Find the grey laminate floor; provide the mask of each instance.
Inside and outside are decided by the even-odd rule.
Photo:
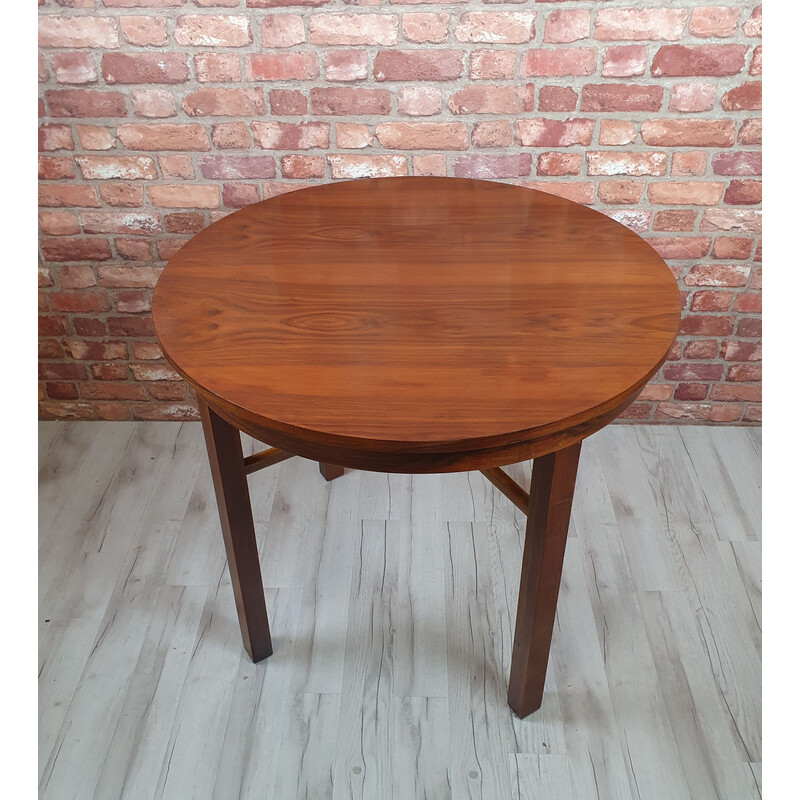
[[[583,449],[544,704],[525,722],[515,718],[504,702],[525,518],[478,473],[410,477],[350,471],[329,485],[318,474],[316,464],[296,458],[250,477],[275,649],[274,657],[254,666],[242,651],[199,423],[42,423],[40,431],[40,664],[40,786],[44,799],[319,798],[381,800],[470,798],[655,800],[760,797],[760,430],[738,428],[611,426],[587,440]],[[512,468],[518,479],[529,464]]]

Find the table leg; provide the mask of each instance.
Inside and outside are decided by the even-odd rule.
[[[244,647],[255,663],[273,654],[249,494],[239,431],[219,416],[200,399],[199,405],[223,535]]]
[[[522,564],[520,587],[507,702],[518,717],[523,718],[535,711],[541,706],[569,522],[580,451],[579,442],[557,452],[538,457],[534,461]]]
[[[344,473],[344,467],[343,467],[322,462],[319,462],[319,469],[321,474],[327,481],[331,481],[338,477],[341,477]]]

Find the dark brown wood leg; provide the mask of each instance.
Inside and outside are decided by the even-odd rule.
[[[507,702],[518,717],[524,718],[541,706],[571,509],[581,445],[580,441],[560,451],[536,458],[534,462],[522,565],[520,587]]]
[[[319,462],[319,469],[321,474],[327,481],[331,481],[338,477],[341,477],[344,473],[344,467],[328,464],[323,462]]]
[[[255,663],[266,658],[273,653],[268,621],[244,461],[239,431],[224,420],[200,399],[199,404],[227,556],[244,647]]]

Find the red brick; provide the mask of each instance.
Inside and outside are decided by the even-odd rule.
[[[181,83],[188,79],[189,73],[185,55],[178,53],[108,53],[103,55],[101,63],[103,79],[108,83],[134,84],[141,83]]]
[[[657,211],[653,219],[653,231],[689,231],[693,230],[695,221],[697,216],[697,212],[688,210]]]
[[[608,216],[636,233],[640,233],[644,232],[648,229],[652,215],[651,211],[643,209],[601,209],[602,213]]]
[[[307,99],[301,92],[294,90],[274,90],[269,92],[270,109],[273,114],[284,116],[293,116],[306,114],[308,109],[308,103]]]
[[[297,14],[272,14],[263,20],[261,29],[262,45],[266,48],[282,48],[294,46],[305,42],[306,38],[303,21],[303,17]]]
[[[398,21],[396,15],[380,14],[326,14],[311,15],[309,25],[309,36],[311,44],[332,45],[343,45],[390,46],[397,44],[398,32]]]
[[[77,261],[100,261],[112,258],[109,244],[106,239],[54,239],[42,239],[41,244],[42,252],[45,260],[58,262]],[[70,310],[68,309],[52,309],[56,310]]]
[[[260,200],[257,187],[251,184],[223,184],[222,191],[222,201],[224,206],[228,208],[242,208],[257,202]]]
[[[750,257],[753,249],[753,240],[749,238],[735,237],[717,237],[714,241],[712,254],[715,258],[728,259],[746,259]]]
[[[156,342],[132,342],[132,347],[133,357],[138,361],[159,360],[164,357],[161,349]]]
[[[131,180],[152,179],[157,177],[153,159],[148,156],[77,156],[76,161],[85,180],[97,180],[116,179]]]
[[[118,207],[141,208],[143,201],[143,189],[142,185],[125,181],[107,181],[100,184],[98,187],[101,199],[109,205]]]
[[[152,295],[151,291],[142,289],[135,289],[133,290],[118,290],[114,294],[116,309],[123,313],[141,313],[150,311],[151,305]]]
[[[38,132],[39,141],[38,150],[46,152],[52,152],[60,149],[73,150],[74,146],[72,134],[70,127],[62,124],[44,124],[39,127]]]
[[[85,289],[97,285],[97,281],[95,275],[93,266],[87,265],[64,265],[59,270],[59,282],[62,289]]]
[[[199,414],[194,406],[186,404],[162,404],[150,403],[144,404],[132,403],[131,407],[134,419],[147,420],[199,420]],[[318,3],[321,0],[302,0],[303,4]],[[272,0],[273,3],[281,0]],[[249,0],[251,4],[255,1]]]
[[[580,110],[585,111],[656,111],[660,109],[663,97],[663,86],[645,86],[618,84],[588,84],[583,86]]]
[[[80,380],[86,378],[86,366],[83,364],[73,364],[69,363],[53,364],[39,363],[39,379],[52,380],[56,381],[61,380]]]
[[[688,286],[738,287],[745,286],[750,272],[750,265],[726,265],[713,264],[709,265],[698,265],[692,266],[689,272],[684,278],[684,283]]]
[[[98,273],[100,285],[117,288],[153,288],[162,270],[156,267],[138,267],[107,265],[101,265],[98,269]]]
[[[667,154],[662,152],[622,153],[614,151],[593,151],[587,153],[588,175],[631,175],[635,176],[650,175],[658,176],[666,174]]]
[[[388,155],[380,155],[370,156],[329,154],[327,158],[331,169],[331,177],[342,179],[402,176],[408,174],[407,160],[404,156]]]
[[[712,386],[710,400],[727,401],[737,401],[760,402],[762,398],[762,390],[761,386],[747,386],[719,384]]]
[[[461,51],[440,49],[434,50],[421,50],[381,50],[376,55],[373,64],[373,73],[377,81],[408,81],[431,80],[436,81],[453,80],[461,76],[463,69],[462,59],[463,55]]]
[[[249,19],[245,16],[223,15],[205,15],[188,15],[178,17],[173,36],[177,43],[184,46],[211,47],[241,47],[252,43],[252,37],[249,26]]]
[[[619,418],[622,419],[649,419],[651,411],[650,405],[646,403],[633,403],[623,411]],[[546,2],[550,0],[542,0]]]
[[[263,149],[286,150],[301,150],[315,148],[327,148],[329,144],[329,123],[319,122],[287,123],[274,121],[262,122],[255,121],[251,125],[256,143]]]
[[[132,150],[183,150],[202,151],[210,149],[208,137],[204,128],[197,124],[178,124],[164,123],[162,124],[127,124],[118,126],[117,135],[124,146]]]
[[[64,53],[55,53],[50,57],[56,81],[60,83],[71,84],[84,84],[96,82],[98,77],[94,61],[90,54],[77,52],[68,52]]]
[[[190,116],[262,116],[266,110],[261,89],[241,89],[203,88],[194,91],[185,97],[182,102],[183,109]]]
[[[596,49],[587,47],[551,49],[536,49],[528,51],[524,56],[521,67],[521,76],[585,76],[593,74],[596,68]]]
[[[643,9],[628,8],[618,9],[604,9],[598,11],[595,23],[594,38],[600,40],[629,40],[638,41],[649,40],[656,41],[660,40],[675,41],[681,39],[687,15],[687,9],[671,9],[667,8]]]
[[[762,185],[760,181],[748,180],[732,180],[725,191],[724,198],[724,203],[732,205],[749,205],[761,203],[762,197]]]
[[[196,77],[199,82],[232,82],[241,80],[241,75],[238,55],[227,53],[198,53],[193,56]]]
[[[579,173],[582,161],[582,156],[578,153],[548,152],[539,155],[537,161],[537,174],[544,176],[553,176],[576,175]]]
[[[762,409],[761,405],[748,405],[742,419],[745,422],[762,422]]]
[[[176,115],[175,99],[170,91],[162,89],[145,89],[141,90],[132,90],[131,99],[135,115],[148,118],[166,118]]]
[[[165,230],[170,233],[197,233],[205,227],[205,219],[203,214],[199,212],[177,212],[164,215]]]
[[[625,45],[605,48],[603,55],[603,64],[601,73],[602,77],[626,77],[644,74],[648,61],[647,47],[642,45]]]
[[[246,0],[246,4],[247,8],[271,8],[289,6],[310,6],[315,7],[322,6],[330,2],[330,0]]]
[[[38,21],[38,39],[40,47],[69,48],[102,48],[106,49],[119,47],[118,36],[116,22],[113,18],[89,16],[76,16],[70,17],[59,15],[41,15]]]
[[[762,45],[759,45],[754,48],[752,55],[750,66],[748,71],[750,75],[761,75],[763,70],[762,55]]]
[[[75,384],[66,382],[47,382],[45,385],[45,391],[47,396],[52,399],[77,399],[79,395]]]
[[[86,313],[107,311],[109,306],[106,292],[68,291],[50,293],[50,301],[51,309],[55,311]]]
[[[213,145],[218,148],[223,149],[242,149],[250,147],[250,134],[245,122],[230,122],[228,123],[216,123],[211,126],[211,136]]]
[[[725,361],[745,362],[762,361],[762,347],[760,342],[741,342],[730,340],[722,341],[721,356]]]
[[[669,102],[669,109],[673,111],[688,112],[696,112],[712,110],[716,94],[716,84],[691,82],[692,83],[678,83],[672,86]]]
[[[379,124],[376,129],[376,137],[384,148],[395,149],[464,150],[468,148],[467,128],[464,124],[453,122],[440,123],[426,122],[391,122]]]
[[[254,179],[274,178],[276,174],[274,159],[270,156],[201,156],[197,161],[200,172],[204,178],[217,180]]]
[[[721,106],[723,110],[729,111],[752,110],[760,110],[762,107],[762,85],[760,81],[755,81],[751,82],[747,82],[724,93],[721,99]]]
[[[736,382],[749,382],[760,381],[762,378],[762,372],[760,366],[745,364],[737,364],[730,366],[725,380]]]
[[[681,383],[675,388],[674,395],[674,399],[684,401],[693,401],[705,400],[708,394],[708,385],[697,383]]]
[[[645,185],[643,181],[627,180],[608,180],[599,183],[597,189],[598,199],[605,203],[614,204],[632,204],[640,201]]]
[[[149,260],[152,256],[152,246],[150,241],[120,238],[116,238],[114,241],[117,252],[122,259],[131,260]]]
[[[729,310],[734,296],[731,292],[711,291],[698,291],[693,295],[690,306],[692,311],[724,312]]]
[[[708,254],[711,241],[710,237],[660,237],[648,240],[651,245],[663,259],[695,259],[700,258]]]
[[[335,123],[336,135],[336,143],[339,148],[346,149],[359,149],[371,146],[373,137],[367,125],[352,123],[340,123]]]
[[[678,363],[680,364],[667,364],[661,369],[665,379],[675,381],[717,381],[721,379],[724,367],[720,364]]]
[[[49,72],[44,54],[40,52],[38,55],[38,82],[42,83],[48,81],[50,77],[50,73]]]
[[[147,395],[143,387],[135,384],[106,382],[88,382],[81,385],[81,394],[83,398],[97,400],[145,400]],[[110,406],[125,405],[108,403],[103,406]],[[112,414],[111,419],[126,417],[118,417]]]
[[[438,114],[442,107],[442,99],[441,88],[434,86],[421,86],[417,87],[401,87],[397,92],[397,106],[399,114],[414,116],[427,116]]]
[[[310,93],[311,110],[313,114],[326,116],[369,115],[389,115],[391,110],[391,96],[389,91],[382,89],[377,89],[342,87],[334,88],[311,88]]]
[[[471,137],[471,142],[474,147],[482,148],[493,147],[506,147],[510,145],[512,140],[511,130],[508,122],[504,120],[502,121],[485,121],[476,123],[473,127]]]
[[[672,77],[683,76],[728,76],[738,74],[744,66],[744,56],[747,49],[747,45],[726,44],[722,45],[667,45],[660,47],[651,64],[651,75],[656,76]]]
[[[74,213],[62,211],[40,211],[38,215],[38,222],[41,233],[50,236],[62,236],[78,233],[79,229],[76,215]]]
[[[518,144],[531,147],[563,147],[575,144],[584,145],[590,145],[594,126],[594,120],[586,119],[555,120],[538,118],[517,120],[515,124],[515,137]]]
[[[154,206],[172,208],[219,208],[219,189],[215,186],[190,186],[183,184],[171,185],[147,186],[147,193]]]
[[[102,0],[103,5],[110,8],[117,7],[123,8],[144,7],[152,8],[159,7],[169,7],[182,5],[185,0]]]
[[[576,109],[577,105],[578,95],[576,91],[570,87],[550,86],[545,86],[540,89],[538,107],[540,111],[572,111]]]
[[[38,156],[38,178],[41,180],[53,180],[74,178],[73,160],[68,157],[58,157]]]
[[[102,363],[104,364],[92,364],[90,368],[93,378],[100,381],[111,381],[126,380],[128,377],[128,370],[126,365],[122,364]]]
[[[40,316],[38,320],[38,332],[40,336],[56,336],[65,334],[67,330],[67,325],[64,317],[48,316]]]
[[[721,231],[740,230],[756,232],[761,232],[761,212],[755,210],[713,209],[707,209],[703,214],[700,225],[700,231]]]
[[[715,340],[695,340],[687,343],[682,354],[684,359],[688,359],[709,361],[718,357],[719,347]]]
[[[120,29],[124,38],[131,44],[137,46],[161,46],[167,44],[166,17],[150,16],[123,16],[119,18]]]
[[[275,81],[310,80],[319,76],[318,58],[316,52],[293,52],[280,54],[262,53],[248,55],[246,63],[246,79],[250,81]]]
[[[94,90],[71,89],[73,90],[46,90],[44,94],[48,109],[51,117],[124,117],[126,114],[125,97],[118,92]]]
[[[468,43],[513,44],[525,43],[532,40],[534,33],[535,12],[509,12],[473,11],[462,14],[455,30],[455,36],[458,41]]]
[[[86,125],[76,125],[76,129],[81,146],[85,150],[107,150],[115,147],[115,139],[112,133],[106,128],[102,126]]]
[[[458,115],[463,114],[520,114],[524,109],[525,91],[522,87],[508,86],[471,85],[462,89],[451,96],[448,102],[448,106],[451,112]]]
[[[453,174],[457,177],[464,178],[489,179],[524,177],[530,175],[531,170],[532,156],[528,153],[515,155],[473,155],[458,157],[453,160]]]
[[[636,129],[634,123],[626,120],[612,120],[604,119],[600,121],[600,128],[597,142],[601,145],[623,145],[631,143],[636,140]]]
[[[139,212],[81,212],[81,219],[85,233],[116,233],[150,235],[162,229],[159,217],[153,213]]]
[[[707,154],[702,151],[673,152],[671,174],[674,176],[704,176],[706,171]]]
[[[161,381],[163,382],[154,383],[148,386],[148,394],[155,399],[162,400],[182,400],[186,399],[186,385],[182,382],[177,382]]]
[[[762,296],[760,292],[745,292],[737,295],[734,304],[734,311],[740,312],[753,313],[761,312],[762,308]]]
[[[743,23],[742,28],[743,33],[747,36],[760,38],[762,35],[762,6],[758,4],[752,11],[747,20]]]
[[[109,342],[89,341],[73,339],[65,339],[63,343],[67,352],[71,358],[78,360],[94,360],[92,361],[123,359],[128,356],[127,345],[123,342]]]
[[[652,204],[673,205],[716,205],[722,197],[726,185],[721,182],[684,181],[671,181],[663,183],[651,183],[648,187],[648,198]]]
[[[180,376],[169,366],[165,364],[134,364],[129,365],[135,381],[181,381]]]
[[[322,156],[287,155],[281,158],[281,172],[283,177],[293,179],[303,179],[320,178],[324,177],[324,172],[325,162]]]
[[[166,179],[190,179],[194,178],[194,168],[190,156],[183,154],[178,154],[170,156],[159,156],[158,159],[162,177]]]
[[[639,400],[662,401],[669,399],[672,393],[672,386],[664,384],[647,384],[642,390],[638,397]]]
[[[111,335],[124,336],[154,336],[154,329],[151,317],[123,316],[109,316],[107,319],[108,328]],[[127,376],[127,370],[124,375]]]
[[[691,13],[689,28],[691,35],[698,37],[708,37],[723,38],[731,36],[735,33],[741,11],[740,7],[705,6],[694,8]]]
[[[404,13],[402,17],[402,29],[404,38],[408,41],[418,43],[442,43],[447,40],[448,32],[449,14],[443,13]]]
[[[594,198],[594,186],[592,183],[571,181],[567,182],[549,181],[526,181],[520,184],[524,187],[558,196],[575,202],[587,204],[593,202]]]
[[[756,317],[754,318],[743,318],[738,321],[736,332],[737,336],[742,337],[760,338],[762,335],[762,320]]]
[[[548,15],[545,23],[544,42],[549,43],[568,43],[583,39],[588,38],[590,30],[590,11],[583,9],[557,10]]]
[[[324,52],[324,72],[326,80],[334,82],[344,82],[367,79],[368,75],[368,58],[366,52],[362,50],[338,50]]]
[[[641,132],[642,138],[646,144],[661,146],[731,146],[734,142],[735,124],[734,120],[682,119],[659,119],[642,122]]]
[[[746,145],[756,145],[762,143],[762,123],[761,119],[748,119],[743,121],[738,136],[738,143]]]
[[[47,185],[41,184],[38,191],[39,196],[38,201],[39,206],[46,207],[66,207],[75,206],[96,207],[100,206],[94,187],[87,185]]]
[[[472,50],[469,55],[469,78],[475,80],[497,80],[512,79],[515,73],[516,61],[516,53],[511,50]]]

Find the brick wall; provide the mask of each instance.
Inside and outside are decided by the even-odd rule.
[[[45,418],[157,419],[194,418],[193,399],[160,355],[148,313],[152,288],[167,259],[195,232],[238,207],[297,188],[343,178],[401,175],[446,175],[497,179],[558,194],[601,210],[648,239],[673,269],[686,299],[681,335],[666,365],[627,413],[634,420],[760,421],[761,7],[749,2],[722,3],[547,0],[532,2],[369,0],[40,0],[40,413]]]

